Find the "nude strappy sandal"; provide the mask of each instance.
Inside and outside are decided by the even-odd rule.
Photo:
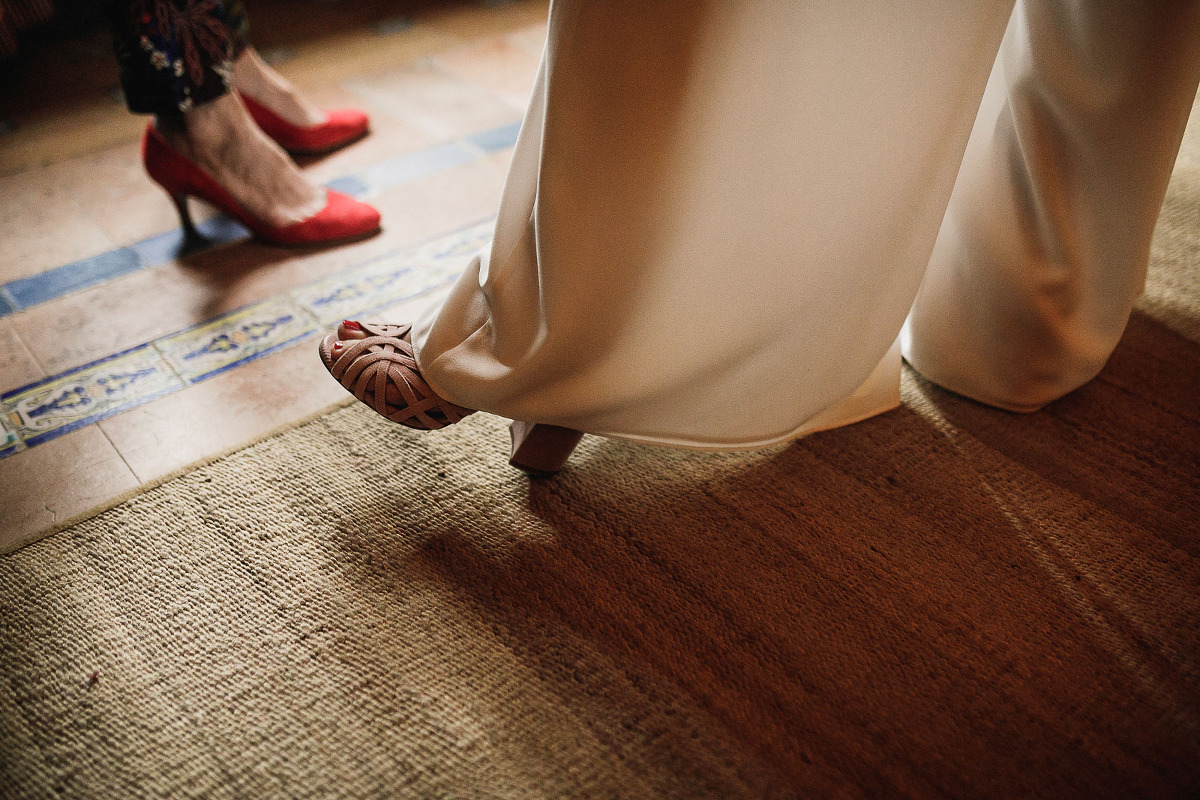
[[[319,351],[323,362],[334,378],[358,399],[389,420],[418,430],[436,430],[459,421],[474,411],[451,403],[438,396],[420,375],[409,338],[411,324],[396,325],[369,323],[357,323],[367,335],[364,339],[339,340],[336,332],[329,334],[320,344]],[[393,386],[402,398],[402,403],[389,402],[387,390]],[[335,355],[334,349],[340,340],[343,345]]]
[[[457,422],[475,412],[442,399],[421,376],[409,338],[412,324],[401,325],[356,322],[366,336],[362,339],[339,340],[336,332],[329,334],[319,344],[320,357],[332,376],[358,399],[389,420],[419,430],[435,430]],[[510,424],[512,447],[509,463],[535,477],[548,477],[560,471],[583,436],[581,432],[553,425],[515,421]],[[388,401],[388,386],[395,387],[403,402]],[[342,346],[334,350],[340,340]]]

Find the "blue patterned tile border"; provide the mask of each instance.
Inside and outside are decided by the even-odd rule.
[[[16,451],[22,444],[19,435],[11,421],[6,414],[0,414],[0,458]]]
[[[225,315],[215,320],[156,341],[155,345],[179,375],[188,382],[197,382],[263,355],[316,332],[312,319],[284,296],[257,303],[242,310]]]
[[[93,363],[0,395],[0,458],[38,444],[230,370],[324,331],[336,320],[350,318],[424,294],[453,280],[491,236],[495,220],[486,220],[419,245],[390,253],[330,276]]]
[[[111,251],[53,268],[38,274],[0,285],[0,317],[111,281],[127,274],[162,264],[180,256],[224,245],[248,237],[246,229],[228,217],[216,216],[199,223],[198,229],[203,239],[186,243],[181,229],[172,230]],[[326,186],[357,197],[380,192],[477,159],[484,154],[510,147],[515,141],[521,123],[514,123],[472,135],[462,140],[439,145],[369,166],[357,173],[337,178]]]
[[[25,446],[29,447],[183,387],[182,381],[152,346],[143,345],[129,351],[46,380],[0,397],[7,426],[16,432]]]
[[[445,269],[446,263],[452,263],[456,265],[455,275],[465,266],[465,262],[481,250],[490,240],[494,232],[495,218],[482,221],[459,231],[455,236],[440,237],[422,244],[413,249],[412,258],[414,262],[428,267]]]
[[[442,285],[456,277],[472,255],[485,245],[492,233],[494,222],[486,221],[468,228],[455,235],[424,244],[399,257],[389,256],[380,257],[362,265],[293,290],[291,294],[297,304],[304,308],[323,326],[362,312],[389,306]]]
[[[134,252],[139,260],[139,268],[149,265],[164,263],[184,253],[187,242],[183,229],[175,229],[143,240],[130,246],[130,250]]]

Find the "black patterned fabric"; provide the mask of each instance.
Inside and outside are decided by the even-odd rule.
[[[216,98],[229,91],[233,60],[240,54],[247,41],[248,25],[242,0],[105,0],[126,101],[132,112],[167,115],[186,112],[196,105]]]

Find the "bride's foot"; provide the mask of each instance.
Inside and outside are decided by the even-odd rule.
[[[411,325],[389,325],[343,321],[335,332],[330,334],[320,343],[319,350],[322,361],[336,379],[360,400],[388,419],[417,429],[434,430],[456,422],[475,411],[452,404],[438,396],[420,375],[409,339]],[[583,436],[581,432],[567,428],[518,420],[511,423],[512,450],[509,463],[534,477],[549,477],[560,471]]]
[[[420,374],[409,338],[411,324],[393,325],[342,321],[336,332],[328,335],[319,345],[321,359],[334,378],[357,398],[391,421],[422,430],[435,430],[454,423],[475,411],[455,405],[437,395]]]
[[[287,154],[258,128],[238,98],[231,93],[197,106],[179,117],[160,117],[155,124],[163,138],[175,151],[201,168],[250,216],[271,228],[282,228],[307,219],[322,211],[327,202],[325,191],[311,184]]]
[[[366,135],[369,127],[368,117],[362,110],[350,108],[323,111],[311,103],[289,82],[264,62],[255,49],[248,46],[234,62],[233,85],[241,96],[251,116],[260,128],[286,150],[297,155],[316,155],[340,148]]]

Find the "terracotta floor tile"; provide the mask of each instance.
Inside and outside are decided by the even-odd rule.
[[[0,460],[0,553],[16,548],[47,527],[67,520],[136,487],[139,481],[102,431],[94,424]]]
[[[438,30],[466,39],[480,38],[524,29],[533,24],[545,24],[548,16],[549,3],[545,0],[526,0],[489,8],[483,13],[471,4],[450,4],[443,6],[436,6],[428,13],[417,17],[421,22]]]
[[[494,164],[481,160],[445,171],[369,199],[380,211],[389,234],[395,241],[414,243],[427,240],[496,214],[506,171]]]
[[[423,59],[406,66],[348,81],[347,87],[393,117],[437,139],[454,139],[520,120],[525,104],[507,100],[480,85],[459,79],[439,69],[432,59]]]
[[[0,142],[0,175],[6,175],[112,147],[137,140],[145,126],[145,118],[133,115],[110,97],[105,96],[69,107],[49,109],[23,121],[16,131],[5,136]]]
[[[460,44],[461,40],[440,30],[424,25],[417,25],[409,30],[389,36],[378,36],[359,30],[334,34],[309,41],[297,48],[296,56],[279,66],[279,71],[299,88],[308,93],[330,86],[343,85],[350,79],[403,65],[441,50]]]
[[[547,22],[545,18],[538,22],[524,27],[507,34],[508,41],[515,46],[539,57],[544,48],[547,32]]]
[[[298,159],[301,166],[312,182],[322,183],[353,174],[367,167],[419,151],[434,145],[436,140],[426,132],[420,131],[376,107],[356,94],[347,90],[336,93],[342,99],[338,106],[352,106],[362,108],[370,113],[372,129],[366,137],[338,151],[317,159]],[[334,107],[332,103],[322,107]]]
[[[140,155],[140,136],[131,140],[96,152],[70,158],[0,179],[0,184],[13,198],[14,205],[20,201],[35,203],[41,208],[66,201],[79,209],[70,211],[102,232],[110,246],[123,246],[179,226],[178,217],[167,197],[145,174]],[[94,237],[80,241],[84,257],[103,251],[87,252],[102,242]],[[69,239],[81,238],[72,231]]]
[[[17,334],[10,319],[3,317],[0,321],[0,394],[4,393],[46,377],[47,373],[40,366]]]
[[[0,220],[0,283],[37,274],[47,269],[110,250],[115,245],[97,223],[89,217],[75,197],[76,187],[43,167],[0,178],[0,195],[3,199],[4,211]]]
[[[180,281],[171,268],[158,268],[132,274],[103,285],[14,314],[9,319],[38,362],[52,375],[91,362],[178,330],[206,317],[206,310],[219,299],[214,291],[197,281]]]
[[[77,199],[84,210],[116,245],[124,246],[178,227],[180,223],[178,215],[165,192],[147,176],[141,160],[139,139],[55,166],[71,175],[71,184],[79,189]]]
[[[348,396],[328,374],[317,357],[315,340],[308,340],[99,423],[141,482],[152,480],[194,462],[232,448],[320,410]]]
[[[539,54],[530,52],[515,45],[505,36],[493,36],[474,41],[466,45],[437,53],[431,59],[434,65],[452,75],[482,86],[523,110],[527,103],[532,90],[539,62]]]

